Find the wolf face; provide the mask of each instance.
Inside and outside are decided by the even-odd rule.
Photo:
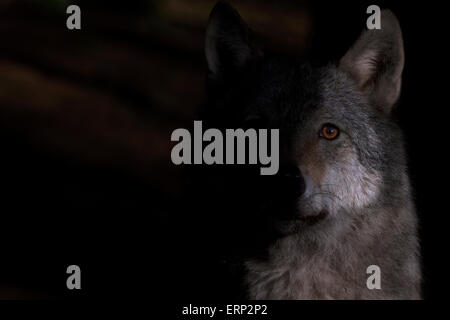
[[[211,14],[206,41],[206,55],[209,68],[208,84],[216,103],[215,111],[228,126],[281,128],[281,161],[288,170],[280,173],[298,180],[288,186],[297,189],[294,197],[283,201],[295,202],[296,212],[286,221],[282,222],[283,227],[288,229],[313,221],[325,219],[339,219],[348,214],[374,204],[383,192],[384,176],[389,165],[389,152],[402,151],[401,139],[392,139],[392,133],[401,138],[399,130],[390,118],[390,112],[399,95],[403,65],[403,50],[401,32],[396,19],[390,11],[383,11],[383,28],[379,30],[366,30],[337,66],[314,68],[302,61],[289,61],[266,57],[253,43],[251,32],[234,10],[225,4],[219,3]],[[397,177],[385,177],[403,183],[402,172],[397,172]],[[397,168],[404,172],[403,160],[396,159]],[[331,137],[327,132],[337,135]]]
[[[381,16],[381,30],[364,30],[359,38],[338,63],[317,67],[300,60],[268,56],[256,45],[253,34],[234,9],[224,3],[218,3],[211,14],[207,31],[205,49],[208,67],[208,91],[211,102],[211,114],[216,117],[216,125],[223,127],[280,128],[280,171],[275,180],[268,178],[258,186],[267,190],[261,195],[255,210],[268,210],[274,219],[273,223],[282,236],[269,250],[269,258],[265,261],[253,261],[248,264],[248,279],[250,298],[379,298],[418,297],[420,280],[414,207],[411,200],[401,131],[393,119],[391,111],[399,97],[404,59],[401,30],[395,16],[389,11],[383,10]],[[376,264],[387,270],[396,270],[384,277],[385,292],[367,292],[364,269],[371,264]]]

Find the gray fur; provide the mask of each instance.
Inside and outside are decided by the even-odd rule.
[[[312,226],[303,226],[301,222],[288,226],[296,232],[279,240],[271,247],[268,261],[247,261],[249,296],[253,299],[420,299],[420,265],[416,215],[411,195],[401,131],[393,121],[376,112],[364,97],[358,93],[351,78],[337,68],[327,67],[323,72],[321,84],[321,106],[302,128],[297,143],[302,149],[302,141],[311,139],[305,132],[323,122],[333,121],[350,134],[351,139],[338,141],[331,152],[329,143],[319,153],[326,157],[331,153],[336,159],[327,159],[327,166],[346,174],[335,188],[328,187],[319,191],[330,193],[311,204],[304,205],[305,195],[298,201],[302,211],[313,210],[312,216],[325,205],[330,211],[329,218]],[[351,196],[351,187],[355,188],[358,193],[365,188],[360,188],[352,178],[347,184],[345,178],[357,176],[361,170],[372,173],[366,179],[377,191],[375,197],[370,197],[359,206],[355,202],[345,203]],[[378,265],[381,269],[381,290],[369,290],[366,285],[367,275],[366,270],[369,265]],[[297,160],[304,176],[308,175],[307,169],[302,167],[302,156]],[[343,155],[355,160],[351,162],[339,157]],[[335,205],[329,207],[328,201]],[[303,154],[308,150],[303,150],[299,154]]]
[[[391,111],[399,96],[404,59],[402,37],[398,21],[390,11],[382,11],[382,30],[365,30],[337,66],[329,65],[318,70],[303,66],[263,59],[260,53],[245,41],[250,39],[249,30],[231,7],[221,3],[215,8],[211,16],[206,51],[210,70],[215,76],[232,71],[238,72],[246,64],[255,63],[240,75],[245,81],[223,81],[220,85],[230,87],[222,104],[242,106],[244,115],[268,119],[269,126],[279,128],[289,135],[289,159],[293,159],[303,178],[305,187],[295,204],[296,215],[278,226],[283,236],[268,248],[268,259],[246,260],[248,294],[251,299],[420,299],[421,270],[416,217],[407,170],[406,154],[401,130],[392,118]],[[368,289],[366,283],[368,276],[366,270],[372,264],[381,268],[381,289]],[[331,141],[321,138],[318,133],[327,122],[337,126],[340,131],[339,137]],[[326,217],[313,224],[306,223],[303,217],[316,217],[326,211]],[[241,57],[245,55],[246,59],[225,59],[225,54],[210,48],[224,48],[229,57]],[[249,92],[255,95],[244,100],[240,99],[241,92]],[[249,100],[251,104],[235,103]],[[244,37],[236,30],[242,30]]]
[[[394,123],[382,117],[377,118],[362,98],[352,92],[351,80],[339,70],[332,68],[325,76],[322,82],[322,105],[339,106],[343,104],[355,110],[334,110],[337,117],[342,117],[357,135],[351,142],[355,149],[358,161],[363,168],[377,173],[381,178],[377,182],[378,196],[360,208],[344,208],[339,204],[326,220],[312,226],[295,225],[296,232],[277,241],[269,250],[269,259],[265,261],[247,261],[249,296],[253,299],[420,299],[420,265],[416,215],[411,196],[403,145],[400,130]],[[367,275],[366,270],[369,265],[378,265],[381,269],[381,290],[369,290],[366,285]],[[347,163],[340,161],[328,165],[345,167]],[[357,166],[350,170],[360,170]]]

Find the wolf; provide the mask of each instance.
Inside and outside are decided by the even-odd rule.
[[[317,66],[304,60],[267,54],[259,47],[254,34],[235,9],[225,2],[218,2],[211,12],[206,32],[205,49],[207,65],[207,86],[210,114],[218,127],[280,128],[280,169],[276,178],[262,177],[256,185],[265,190],[254,198],[253,215],[270,222],[277,235],[264,249],[264,254],[247,257],[243,263],[246,297],[250,299],[421,299],[421,277],[420,252],[417,231],[418,226],[408,173],[406,154],[401,130],[395,120],[393,112],[400,95],[404,60],[402,33],[396,17],[390,10],[381,10],[381,30],[363,30],[360,36],[339,61]],[[381,284],[379,288],[368,288],[368,266],[379,266]]]

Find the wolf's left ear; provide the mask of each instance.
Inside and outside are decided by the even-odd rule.
[[[401,88],[401,79],[404,62],[404,56],[403,43],[401,31],[398,21],[394,14],[389,10],[381,10],[381,29],[364,30],[358,39],[340,61],[339,67],[351,77],[373,105],[383,111],[389,113],[392,107],[399,97]]]
[[[206,32],[205,47],[205,52],[208,68],[208,82],[218,84],[225,81],[230,80],[243,68],[256,58],[263,54],[257,47],[254,42],[253,33],[240,16],[237,11],[226,2],[220,1],[214,7],[210,15],[208,25]]]

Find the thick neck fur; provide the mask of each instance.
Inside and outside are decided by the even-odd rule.
[[[404,188],[405,194],[394,206],[376,206],[368,207],[357,212],[340,212],[339,216],[335,216],[279,240],[270,247],[267,261],[250,261],[246,263],[248,273],[246,281],[248,286],[249,298],[254,299],[420,299],[420,271],[414,209],[408,194],[408,188]],[[369,265],[378,265],[381,270],[381,289],[368,289],[366,283],[369,276],[366,272]]]

